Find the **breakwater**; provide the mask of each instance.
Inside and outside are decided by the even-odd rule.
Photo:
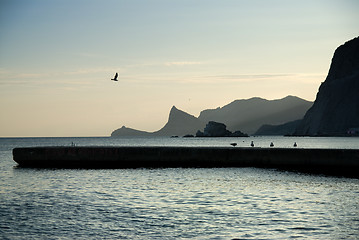
[[[48,168],[153,168],[176,167],[247,167],[274,168],[301,171],[359,177],[359,149],[314,149],[292,148],[249,148],[227,147],[29,147],[25,148],[13,148],[13,159],[21,167]]]

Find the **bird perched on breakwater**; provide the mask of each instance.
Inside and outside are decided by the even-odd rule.
[[[251,147],[254,147],[254,143],[255,142],[251,141]]]
[[[117,71],[113,79],[110,80],[117,81],[119,80],[117,80],[118,76],[118,74]]]
[[[231,144],[234,148],[237,144],[238,143],[230,143],[230,146]]]
[[[293,146],[296,147],[297,147],[297,143],[295,142]]]
[[[270,144],[270,147],[274,147],[274,145],[272,141]]]

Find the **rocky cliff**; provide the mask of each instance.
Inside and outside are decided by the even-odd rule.
[[[196,136],[197,137],[248,137],[248,135],[238,130],[234,132],[232,132],[226,129],[226,125],[225,124],[212,121],[211,121],[207,123],[205,129],[204,127],[204,132],[202,132],[199,130],[197,131]]]
[[[112,137],[129,136],[172,136],[174,135],[179,136],[183,136],[187,134],[195,134],[198,129],[203,129],[206,123],[203,123],[197,118],[183,111],[178,109],[174,105],[170,111],[168,121],[163,128],[157,131],[153,132],[149,132],[141,131],[125,127],[125,126],[114,131],[111,134]]]
[[[315,101],[313,105],[307,112],[295,131],[295,135],[328,135],[330,136],[345,135],[350,128],[359,128],[359,37],[349,41],[337,48],[334,54],[326,80],[321,84]]]
[[[182,136],[188,134],[194,134],[196,133],[198,129],[203,129],[204,125],[206,124],[194,116],[187,113],[178,109],[174,106],[173,106],[170,111],[169,117],[168,121],[163,128],[153,133],[154,135],[159,136],[169,136],[173,135]]]

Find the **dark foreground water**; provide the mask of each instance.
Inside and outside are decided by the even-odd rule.
[[[272,140],[276,146],[291,147],[294,141],[303,147],[359,148],[359,138],[273,138],[220,139],[122,139],[100,138],[54,138],[0,139],[0,239],[235,239],[359,239],[359,179],[331,177],[280,171],[272,169],[238,168],[188,169],[181,168],[157,169],[74,170],[46,170],[17,168],[11,154],[11,148],[21,146],[68,145],[74,143],[78,145],[175,145],[227,146],[231,142],[237,142],[239,146],[247,146],[253,139],[258,146],[267,147]]]

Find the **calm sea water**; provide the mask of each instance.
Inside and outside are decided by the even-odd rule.
[[[17,168],[11,152],[14,147],[29,146],[45,146],[50,145],[69,146],[73,143],[79,146],[104,145],[109,146],[131,145],[154,146],[228,146],[232,142],[237,142],[239,146],[248,147],[252,139],[258,147],[269,147],[270,141],[277,147],[292,147],[295,141],[302,148],[359,148],[359,138],[309,138],[257,137],[253,138],[188,139],[178,138],[6,138],[0,139],[0,239],[288,239],[292,238],[307,239],[359,239],[359,179],[343,178],[304,174],[267,169],[241,168],[185,169],[187,168],[149,169],[81,170],[71,169],[46,170]]]

